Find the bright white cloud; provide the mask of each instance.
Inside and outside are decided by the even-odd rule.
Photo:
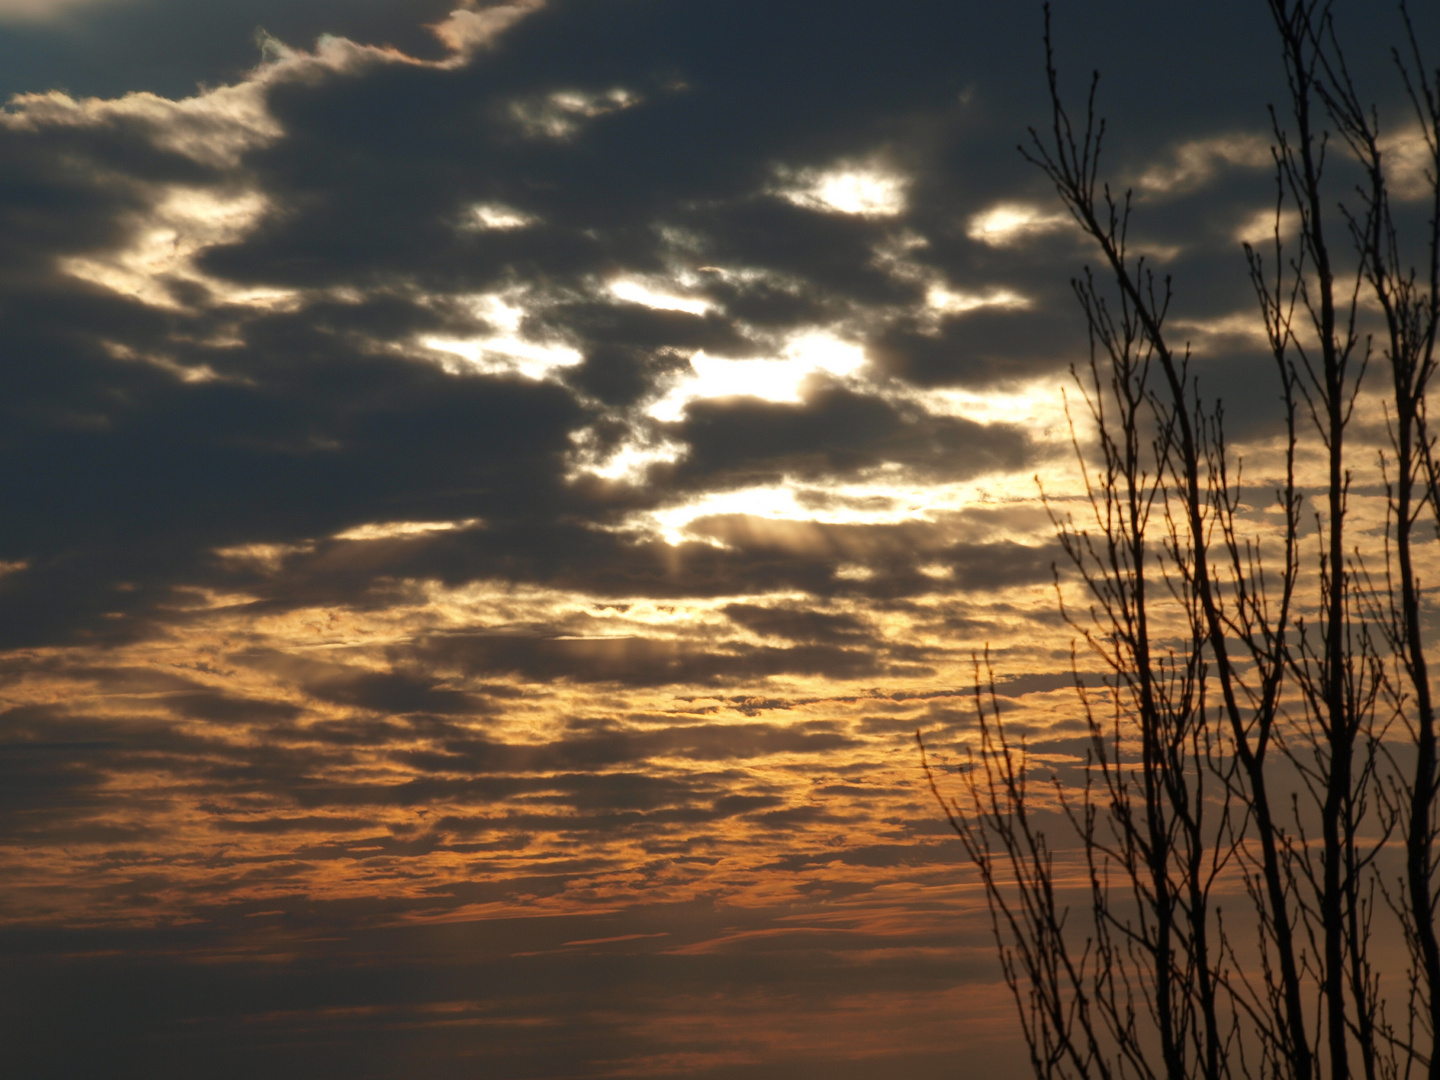
[[[570,346],[556,341],[538,341],[523,335],[522,326],[527,313],[526,300],[534,301],[519,292],[483,294],[468,299],[475,314],[493,328],[494,332],[467,338],[439,335],[420,338],[420,346],[443,355],[442,366],[456,373],[475,372],[486,374],[517,374],[536,380],[544,379],[559,369],[579,364],[583,359],[582,353]],[[464,362],[460,365],[454,364],[452,357]]]
[[[499,203],[478,203],[470,207],[462,226],[471,229],[504,231],[525,228],[537,223],[539,219],[531,215]]]
[[[1066,227],[1072,222],[1066,214],[1046,212],[1032,206],[1003,202],[969,218],[966,234],[973,240],[997,247],[1019,243],[1038,235]]]
[[[974,390],[958,388],[938,388],[911,391],[907,397],[933,415],[960,417],[982,424],[1006,423],[1022,426],[1032,440],[1061,439],[1068,440],[1068,428],[1064,408],[1064,393],[1073,389],[1073,381],[1064,377],[1054,377],[1006,386],[992,386]]]
[[[677,504],[636,515],[628,525],[630,531],[655,534],[672,544],[698,539],[719,544],[712,536],[690,532],[692,523],[709,518],[741,515],[753,520],[820,525],[900,525],[913,522],[934,522],[952,514],[976,509],[1035,508],[1035,467],[1016,473],[950,483],[938,483],[909,476],[901,469],[889,465],[875,468],[850,483],[827,483],[818,502],[813,483],[789,476],[777,482],[732,490],[707,492]],[[1047,516],[1032,512],[1019,523],[999,522],[984,532],[990,540],[1005,539],[1026,542],[1052,534]],[[1074,466],[1063,458],[1058,465],[1040,468],[1049,491],[1069,490]],[[1058,406],[1054,409],[1063,425],[1064,417]]]
[[[234,169],[246,153],[284,137],[284,129],[268,111],[267,92],[275,84],[361,70],[376,65],[452,66],[464,57],[434,63],[415,59],[390,48],[361,45],[344,38],[323,34],[309,52],[268,37],[262,41],[263,61],[240,81],[176,101],[143,91],[113,99],[75,98],[60,91],[15,95],[0,115],[0,124],[22,132],[61,128],[108,128],[120,123],[142,130],[156,148],[184,155],[211,168]],[[195,257],[207,247],[238,242],[270,210],[262,193],[235,187],[224,189],[171,185],[157,188],[151,209],[133,216],[128,242],[118,250],[72,257],[61,262],[62,271],[160,307],[178,307],[168,283],[186,281],[198,283],[223,302],[273,307],[291,302],[297,294],[285,289],[242,289],[197,271]],[[543,6],[540,0],[519,0],[481,11],[459,10],[433,29],[456,50],[474,50],[523,16]],[[88,0],[0,0],[0,18],[49,17],[75,7]],[[473,208],[469,228],[521,228],[534,220],[508,207],[484,203]],[[579,361],[518,338],[507,346],[526,365]],[[452,343],[450,351],[468,355],[473,343]]]
[[[941,285],[934,285],[927,291],[926,300],[927,306],[937,314],[960,314],[986,307],[1021,309],[1030,307],[1030,300],[1013,291],[1001,288],[982,293],[955,291]]]
[[[267,109],[267,90],[276,83],[310,80],[320,73],[354,72],[368,66],[392,64],[447,68],[466,62],[475,49],[491,43],[500,32],[543,5],[543,0],[517,0],[513,3],[479,10],[460,9],[432,28],[456,53],[438,63],[416,59],[387,46],[364,45],[331,34],[321,35],[312,50],[295,48],[268,35],[261,39],[262,62],[236,84],[210,89],[178,101],[147,92],[133,92],[116,99],[74,98],[60,91],[15,95],[0,116],[0,122],[14,129],[33,130],[46,126],[103,127],[120,120],[145,127],[155,145],[212,166],[233,167],[246,151],[281,137],[284,131]],[[52,18],[83,7],[129,0],[0,0],[0,21]],[[624,91],[610,91],[610,98],[626,96]],[[620,106],[613,100],[601,111]],[[561,106],[574,104],[567,97]]]
[[[687,450],[683,444],[667,439],[651,439],[638,432],[619,446],[606,449],[600,446],[593,429],[585,428],[571,435],[574,449],[570,456],[570,468],[566,477],[572,481],[584,473],[610,480],[622,480],[634,483],[643,482],[648,469],[653,465],[678,461]]]
[[[660,310],[676,310],[698,315],[702,315],[710,311],[713,305],[703,298],[678,296],[655,287],[651,284],[636,278],[620,278],[609,283],[608,290],[617,298]]]
[[[820,373],[844,378],[856,374],[866,362],[862,347],[824,332],[812,331],[794,336],[773,357],[742,359],[712,357],[700,351],[691,358],[690,369],[676,380],[667,393],[648,407],[648,416],[662,422],[675,422],[683,417],[687,404],[698,399],[749,396],[777,402],[801,402],[804,382]],[[639,429],[617,447],[600,448],[592,432],[585,430],[574,435],[570,477],[588,474],[616,480],[642,481],[651,465],[678,461],[687,450],[684,445]],[[680,523],[668,520],[657,525],[662,533],[673,540],[679,536]],[[673,298],[662,296],[649,306],[670,307]],[[793,495],[777,496],[787,508],[794,509]],[[747,512],[757,512],[752,491]],[[658,519],[643,526],[642,530],[656,529]]]
[[[857,499],[850,507],[842,504],[833,508],[819,509],[804,504],[800,497],[802,485],[787,478],[781,482],[735,490],[708,492],[686,502],[647,513],[637,519],[637,530],[655,532],[672,545],[698,538],[689,532],[690,524],[699,519],[718,516],[737,515],[781,521],[806,521],[827,524],[882,523],[891,524],[920,517],[919,509],[913,506],[898,507],[887,498],[885,507],[868,512],[853,508],[862,505]],[[702,536],[702,540],[719,545],[713,537]],[[841,491],[838,486],[826,491]]]
[[[826,170],[780,171],[780,183],[773,192],[800,206],[816,210],[869,217],[886,217],[898,215],[905,210],[908,179],[883,164],[873,163],[842,163]]]
[[[914,253],[929,247],[929,240],[909,230],[902,230],[875,246],[873,264],[900,281],[926,289],[924,304],[915,314],[924,330],[931,333],[938,332],[942,318],[988,307],[1023,309],[1031,306],[1030,299],[1010,289],[994,286],[978,291],[952,288],[939,270],[916,259]]]
[[[841,377],[854,375],[867,362],[862,347],[824,332],[812,331],[792,337],[774,357],[747,359],[714,358],[701,351],[691,357],[691,372],[681,378],[669,392],[649,408],[650,415],[666,423],[682,418],[687,403],[698,399],[748,396],[776,402],[800,402],[802,385],[808,378],[821,373]]]

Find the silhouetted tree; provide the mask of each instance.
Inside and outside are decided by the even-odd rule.
[[[1328,5],[1320,0],[1268,0],[1287,77],[1288,103],[1271,111],[1277,201],[1272,241],[1243,251],[1269,344],[1284,450],[1270,527],[1247,514],[1240,458],[1225,441],[1222,404],[1200,398],[1186,347],[1166,327],[1173,285],[1127,246],[1133,201],[1099,179],[1104,123],[1096,114],[1096,75],[1081,122],[1073,122],[1059,90],[1046,7],[1046,63],[1053,122],[1021,151],[1044,172],[1101,260],[1072,283],[1089,326],[1090,363],[1075,373],[1095,441],[1073,437],[1088,497],[1078,518],[1047,499],[1059,542],[1085,598],[1061,611],[1104,674],[1104,687],[1077,685],[1090,739],[1081,785],[1045,780],[1001,719],[988,658],[976,670],[977,740],[957,798],[926,776],[985,887],[1002,971],[1014,995],[1036,1077],[1282,1077],[1291,1080],[1440,1076],[1440,948],[1436,934],[1437,742],[1417,557],[1440,529],[1440,462],[1427,414],[1440,306],[1440,76],[1425,66],[1410,13],[1401,5],[1405,47],[1392,55],[1417,125],[1404,134],[1425,146],[1426,228],[1403,228],[1392,205],[1390,143],[1352,81]],[[1351,435],[1357,413],[1383,408],[1389,444],[1379,463],[1389,506],[1383,538],[1349,524],[1350,477],[1376,449]],[[1335,144],[1348,151],[1345,199],[1332,197]],[[1381,955],[1389,940],[1404,940],[1403,965]]]

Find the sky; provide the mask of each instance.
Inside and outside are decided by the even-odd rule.
[[[972,730],[972,655],[989,646],[1006,707],[1052,761],[1082,755],[1068,632],[1056,613],[1053,531],[1038,484],[1063,508],[1079,491],[1062,393],[1088,345],[1069,282],[1092,255],[1019,145],[1048,120],[1038,3],[665,0],[0,0],[0,717],[0,1046],[32,1077],[860,1077],[1023,1076],[1026,1068],[975,884],[923,783],[913,733],[954,762]],[[1265,233],[1274,199],[1266,106],[1284,93],[1263,3],[1054,2],[1055,40],[1064,91],[1077,98],[1100,68],[1109,176],[1136,198],[1135,242],[1177,283],[1171,322],[1191,342],[1203,390],[1225,397],[1232,436],[1264,451],[1274,402],[1240,244]],[[1359,81],[1393,115],[1385,47],[1399,25],[1353,4],[1339,13]]]

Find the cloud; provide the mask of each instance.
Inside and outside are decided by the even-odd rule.
[[[491,635],[468,635],[431,639],[418,646],[416,659],[430,666],[459,669],[468,675],[516,675],[532,682],[559,679],[639,685],[729,684],[789,673],[841,678],[874,677],[892,669],[868,650],[816,645],[764,647],[733,643],[717,648],[715,644],[632,637],[563,638],[531,638]]]
[[[773,173],[773,116],[730,132],[732,169],[717,175],[712,142],[682,138],[654,176],[618,188],[607,179],[634,148],[681,121],[690,128],[751,89],[719,80],[713,41],[683,31],[663,65],[628,38],[627,22],[517,5],[454,14],[445,33],[492,34],[485,48],[433,60],[329,36],[310,49],[268,44],[268,59],[239,81],[175,101],[143,91],[112,100],[43,93],[20,99],[5,120],[15,167],[69,202],[16,215],[17,253],[41,294],[10,328],[11,356],[44,349],[55,381],[27,390],[32,410],[11,432],[46,469],[11,479],[9,496],[23,499],[67,476],[50,520],[0,537],[8,561],[27,564],[5,587],[15,604],[60,589],[34,641],[82,632],[114,639],[150,632],[147,612],[177,601],[173,588],[266,583],[213,551],[289,550],[287,586],[297,601],[341,583],[402,577],[439,558],[453,580],[464,543],[339,544],[322,538],[393,520],[504,520],[520,511],[535,522],[605,512],[569,481],[581,446],[601,467],[628,446],[653,447],[649,479],[682,490],[739,484],[792,471],[818,481],[895,463],[924,475],[965,475],[1022,464],[1027,452],[1021,435],[895,405],[858,386],[817,382],[768,407],[718,398],[704,364],[761,354],[778,330],[782,359],[814,336],[815,317],[913,303],[915,290],[869,265],[884,224],[869,213],[816,214],[764,193]],[[568,87],[612,85],[569,35],[583,24],[647,71],[623,99]],[[509,102],[546,100],[583,123],[563,145],[517,139]],[[860,137],[853,151],[794,166],[796,176],[880,176]],[[635,444],[608,436],[674,390],[683,404],[668,428],[641,420]],[[564,82],[522,61],[541,41],[561,51]],[[877,119],[909,100],[890,89],[867,108]],[[701,270],[729,252],[741,266],[734,275]],[[763,299],[775,281],[784,284],[788,312]],[[104,533],[92,551],[60,539]],[[647,466],[609,466],[634,478]],[[765,80],[793,77],[775,66]]]
[[[852,615],[815,610],[813,606],[788,605],[766,606],[739,603],[727,605],[724,609],[725,614],[735,622],[761,635],[772,636],[798,641],[840,641],[864,637],[868,628],[864,622]]]
[[[544,6],[544,0],[519,0],[519,2],[493,4],[478,8],[473,5],[462,6],[452,11],[442,20],[429,27],[445,45],[465,57],[479,49],[494,47],[500,35],[523,18]]]
[[[777,194],[801,207],[827,212],[856,215],[868,218],[897,216],[905,209],[906,179],[876,163],[841,163],[823,170],[781,170]]]
[[[967,236],[990,246],[1001,247],[1029,240],[1072,224],[1072,219],[1065,214],[1024,204],[1001,203],[972,216],[967,227]]]
[[[900,465],[924,475],[961,477],[1018,466],[1027,458],[1027,441],[1022,432],[1004,425],[980,425],[962,418],[932,416],[836,385],[815,381],[801,404],[771,403],[745,397],[692,402],[672,434],[691,448],[675,469],[678,479],[694,484],[754,484],[785,475],[803,478],[846,477],[887,464]]]
[[[1141,191],[1158,195],[1182,194],[1210,181],[1220,169],[1227,167],[1264,168],[1273,164],[1270,139],[1264,135],[1246,132],[1212,137],[1178,144],[1173,150],[1171,162],[1153,165],[1138,177],[1137,186]]]
[[[125,0],[0,0],[0,21],[45,21],[59,19],[85,8],[105,3],[119,3]]]
[[[1066,280],[1091,258],[1013,144],[1046,110],[1036,12],[923,0],[878,14],[874,4],[700,0],[630,4],[337,0],[128,0],[5,25],[0,154],[0,710],[0,956],[24,994],[0,1011],[7,1051],[26,1075],[189,1076],[200,1059],[214,1075],[938,1075],[1001,1028],[986,926],[969,920],[955,862],[911,751],[916,727],[950,756],[971,736],[969,655],[991,643],[1008,716],[1065,769],[1078,748],[1065,633],[1052,606],[1057,552],[1032,474],[1063,500],[1072,481],[1057,390],[1086,345]],[[1088,1],[1056,13],[1063,79],[1095,62],[1113,73],[1111,175],[1149,185],[1135,236],[1178,282],[1172,326],[1192,336],[1203,393],[1255,384],[1235,235],[1273,198],[1249,133],[1264,124],[1264,11],[1146,7],[1117,18]],[[1266,436],[1263,396],[1250,392],[1233,415],[1240,440]]]

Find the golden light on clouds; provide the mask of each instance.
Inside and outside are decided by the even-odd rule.
[[[213,1062],[219,1077],[638,1076],[948,1075],[957,1056],[997,1078],[1024,1072],[995,1048],[1012,1034],[976,885],[933,805],[913,743],[921,730],[945,779],[959,777],[975,740],[974,655],[990,649],[1004,711],[1039,766],[1073,780],[1088,751],[1059,597],[1084,610],[1054,525],[1090,509],[1076,447],[1094,457],[1095,425],[1070,371],[1087,372],[1088,341],[1066,285],[1086,261],[1050,186],[1012,152],[1044,73],[1035,12],[976,20],[959,5],[549,4],[534,2],[228,4],[199,20],[182,3],[0,3],[17,58],[0,124],[0,412],[0,497],[0,947],[0,966],[23,988],[8,1025],[80,1080],[113,1063],[165,1080]],[[1267,544],[1284,453],[1239,243],[1267,240],[1269,139],[1181,102],[1112,159],[1138,192],[1134,243],[1164,257],[1178,287],[1167,325],[1191,344],[1203,392],[1237,402],[1233,438],[1247,482],[1237,520]],[[1383,477],[1369,461],[1354,470],[1354,528],[1384,537]],[[1404,199],[1423,170],[1422,138],[1402,127],[1386,140]],[[1385,444],[1378,397],[1356,405],[1367,448]],[[1324,462],[1305,450],[1296,472],[1315,491]]]
[[[361,541],[414,536],[431,533],[473,528],[482,524],[479,518],[469,518],[457,521],[425,522],[393,522],[368,524],[357,526],[335,534],[334,539],[341,540],[356,540]]]

